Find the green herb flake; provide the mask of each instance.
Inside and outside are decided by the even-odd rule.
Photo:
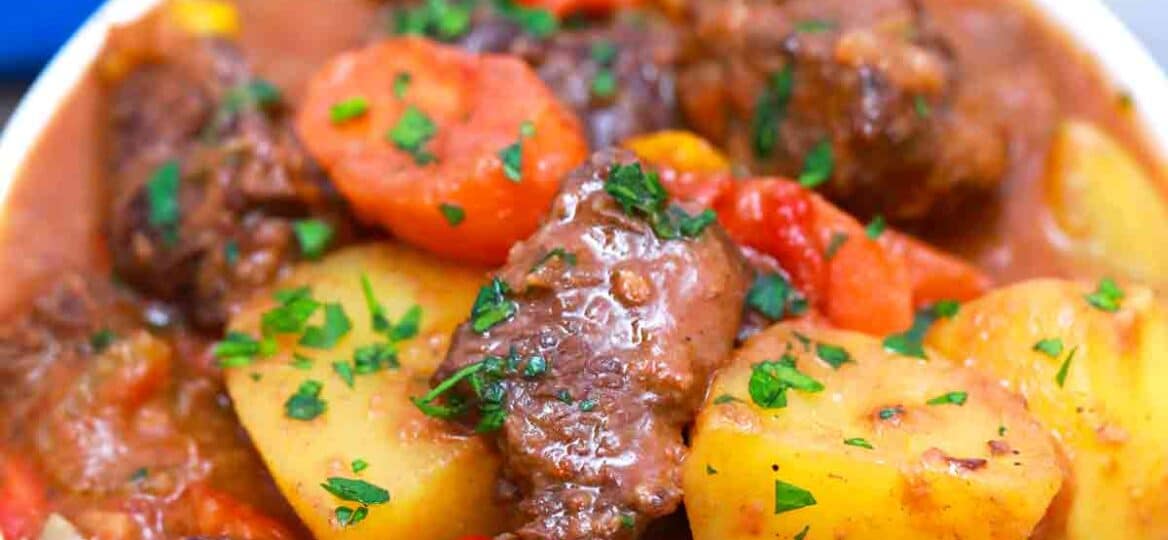
[[[353,388],[355,383],[354,374],[352,366],[350,363],[343,361],[332,362],[333,370],[345,383],[349,388]]]
[[[269,339],[257,340],[245,333],[234,331],[228,331],[224,339],[216,343],[212,349],[213,356],[219,360],[220,367],[227,368],[243,367],[251,364],[255,356],[268,356],[274,353],[276,348],[275,342]]]
[[[449,203],[441,203],[439,206],[439,211],[450,226],[455,227],[459,226],[465,219],[465,211],[461,206]]]
[[[419,333],[423,312],[421,305],[413,304],[393,327],[389,332],[389,337],[392,342],[397,343],[415,337]]]
[[[572,405],[574,401],[569,391],[565,389],[562,389],[556,392],[556,399],[565,404]]]
[[[761,275],[756,278],[748,292],[746,300],[750,307],[773,321],[782,320],[786,314],[797,316],[806,312],[808,305],[806,298],[798,291],[782,276],[775,273]]]
[[[793,540],[805,540],[808,533],[810,529],[810,525],[805,525],[803,529],[793,537]]]
[[[412,34],[428,36],[446,42],[452,41],[466,34],[471,26],[474,3],[443,0],[426,0],[423,4],[412,8],[400,9],[394,13],[394,32],[398,34]]]
[[[706,464],[706,474],[709,475],[714,475],[718,474],[718,470],[708,464]]]
[[[546,9],[522,6],[513,0],[494,0],[493,4],[497,12],[505,18],[517,24],[528,34],[541,39],[549,37],[559,29],[559,21],[553,13]]]
[[[169,246],[173,246],[178,240],[178,236],[180,220],[180,203],[179,198],[181,175],[180,166],[177,160],[172,159],[163,163],[155,169],[146,184],[146,193],[148,209],[147,221],[160,235],[164,243]]]
[[[588,398],[581,401],[578,407],[580,411],[585,412],[590,412],[594,410],[598,404],[598,401],[592,398]]]
[[[317,259],[323,254],[334,236],[334,232],[332,226],[326,222],[318,219],[306,219],[293,221],[293,230],[296,237],[302,254],[309,259]]]
[[[817,393],[824,389],[823,384],[798,370],[793,357],[786,355],[778,361],[765,361],[754,365],[748,385],[749,394],[756,405],[767,409],[782,408],[787,407],[787,400],[786,391],[791,388],[810,393]]]
[[[620,518],[621,527],[627,529],[634,529],[636,521],[635,519],[635,515],[631,513],[621,513]]]
[[[1071,350],[1067,357],[1061,365],[1056,375],[1055,380],[1059,387],[1062,388],[1065,383],[1071,363],[1078,349],[1077,347],[1071,349]]]
[[[281,99],[281,93],[278,87],[267,81],[260,79],[254,79],[230,89],[226,94],[222,106],[222,112],[228,115],[233,115],[247,108],[266,108],[278,104]]]
[[[416,164],[424,165],[434,161],[434,156],[424,149],[424,145],[437,133],[437,126],[427,115],[415,106],[410,105],[405,110],[397,122],[390,130],[387,135],[388,139],[399,149],[412,155]]]
[[[1086,301],[1095,308],[1105,312],[1112,313],[1118,311],[1125,296],[1124,292],[1112,278],[1107,277],[1100,280],[1095,291],[1085,296]]]
[[[834,159],[832,147],[830,141],[822,140],[813,147],[806,157],[803,170],[798,179],[801,186],[811,189],[819,187],[830,179],[834,168]]]
[[[939,300],[932,306],[934,315],[939,318],[952,319],[960,312],[960,303],[955,300]]]
[[[334,124],[342,124],[364,116],[367,112],[369,108],[369,104],[367,98],[356,96],[334,103],[330,108],[330,121]]]
[[[106,350],[117,340],[117,335],[111,330],[106,328],[101,330],[97,331],[90,335],[89,342],[91,349],[96,353],[100,354]]]
[[[731,395],[727,394],[722,394],[713,399],[713,404],[718,405],[742,401],[737,398]]]
[[[334,510],[337,523],[343,528],[354,525],[364,520],[368,514],[368,506],[360,506],[356,508],[351,508],[347,506],[339,506]]]
[[[324,307],[325,318],[323,326],[308,326],[298,343],[302,346],[319,349],[330,349],[352,329],[351,322],[344,310],[342,305],[338,303],[327,303]]]
[[[1033,346],[1032,350],[1042,353],[1051,358],[1056,358],[1061,355],[1064,349],[1064,345],[1061,339],[1057,338],[1046,338],[1039,341]]]
[[[133,483],[140,483],[144,481],[148,478],[149,472],[148,468],[144,467],[141,467],[134,470],[129,477],[129,481]]]
[[[393,82],[393,93],[396,98],[401,99],[404,97],[412,83],[412,75],[408,72],[399,72],[395,74]]]
[[[471,325],[474,332],[481,334],[514,316],[518,307],[516,303],[506,298],[511,289],[501,278],[495,277],[486,285],[481,288],[477,296],[471,311]]]
[[[330,477],[320,486],[339,500],[354,502],[364,505],[384,504],[390,500],[390,496],[387,490],[364,480],[338,477]]]
[[[326,402],[319,397],[323,387],[322,383],[314,380],[307,380],[300,385],[296,393],[289,397],[284,404],[285,413],[288,418],[298,420],[309,421],[315,419],[326,411]]]
[[[619,50],[617,46],[613,41],[606,39],[599,39],[590,44],[590,56],[593,61],[602,66],[609,66],[616,60]]]
[[[878,412],[878,418],[881,420],[889,420],[897,417],[904,413],[904,410],[900,405],[881,408]]]
[[[240,256],[240,250],[238,242],[234,240],[228,240],[223,247],[223,254],[224,260],[228,266],[232,267],[236,265]]]
[[[503,166],[503,171],[506,178],[515,183],[520,183],[522,178],[522,146],[521,141],[516,141],[503,149],[498,154]]]
[[[873,240],[877,240],[882,235],[886,228],[886,223],[885,218],[881,215],[877,215],[865,226],[865,233],[867,237]]]
[[[869,449],[874,449],[873,445],[870,442],[863,438],[848,438],[842,442],[846,445],[864,448]]]
[[[850,354],[844,347],[822,343],[817,343],[815,347],[817,357],[832,367],[837,370],[844,364],[852,361]]]
[[[307,286],[296,289],[277,291],[274,296],[280,304],[276,307],[263,313],[261,320],[262,335],[269,336],[280,334],[300,333],[309,319],[321,305],[312,298],[311,291]]]
[[[921,95],[914,95],[913,102],[914,109],[918,117],[923,119],[931,117],[932,111],[931,106],[926,98]]]
[[[883,342],[883,348],[887,351],[906,356],[923,359],[927,359],[923,343],[925,335],[934,322],[941,317],[950,318],[955,317],[961,306],[954,300],[942,300],[931,306],[917,311],[911,328],[904,332],[887,336]]]
[[[1005,437],[1007,433],[1007,427],[1003,425],[999,425],[997,432],[999,437]]]
[[[777,145],[779,134],[779,126],[786,116],[788,105],[793,93],[794,81],[794,69],[793,64],[789,64],[781,70],[772,75],[767,85],[757,99],[754,113],[751,124],[751,134],[752,148],[756,157],[762,158],[771,157]]]
[[[360,473],[368,468],[369,464],[363,459],[358,458],[351,462],[351,469],[354,474]]]
[[[808,19],[799,21],[795,25],[795,30],[800,33],[821,33],[830,31],[836,28],[837,24],[833,21],[820,19]]]
[[[546,252],[532,267],[528,272],[535,272],[541,269],[554,259],[558,259],[568,266],[573,267],[577,265],[578,259],[576,255],[567,251],[561,247],[556,247]]]
[[[778,515],[787,512],[815,505],[817,502],[811,492],[789,483],[775,479],[775,503],[774,514]]]
[[[948,404],[960,406],[964,405],[966,402],[968,397],[968,393],[963,391],[953,391],[941,395],[928,400],[926,403],[929,405],[944,405]]]
[[[293,361],[289,364],[296,369],[306,371],[312,369],[314,362],[311,358],[294,352],[293,356]]]
[[[835,231],[832,235],[823,255],[826,260],[831,260],[849,239],[848,234],[840,231]]]
[[[638,216],[646,220],[651,226],[658,237],[662,239],[694,238],[700,236],[705,229],[716,220],[716,214],[711,210],[707,209],[695,216],[691,216],[679,207],[674,206],[666,210],[665,206],[668,196],[656,173],[644,171],[639,163],[613,165],[608,172],[604,187],[605,191],[613,198],[626,214]]]
[[[359,375],[365,375],[375,373],[387,369],[396,369],[400,367],[396,348],[390,344],[380,343],[374,343],[359,347],[354,350],[353,357],[354,372]]]
[[[528,359],[523,371],[523,376],[527,378],[535,378],[544,375],[548,368],[547,361],[543,356],[537,355],[533,355]]]
[[[617,92],[617,80],[614,72],[608,68],[602,68],[597,70],[591,82],[590,89],[593,96],[603,99],[611,98]]]

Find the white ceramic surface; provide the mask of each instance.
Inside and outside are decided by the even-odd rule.
[[[1114,14],[1099,0],[1031,0],[1055,22],[1064,28],[1085,49],[1096,57],[1104,70],[1118,87],[1127,89],[1133,97],[1143,123],[1164,156],[1168,155],[1168,79],[1150,55]],[[13,115],[0,138],[0,208],[5,202],[12,183],[20,170],[25,158],[53,117],[53,112],[67,96],[96,58],[104,41],[105,34],[112,25],[135,19],[162,0],[109,0],[63,47],[30,89]]]

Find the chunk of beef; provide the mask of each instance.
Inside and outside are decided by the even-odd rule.
[[[496,2],[477,2],[465,31],[448,39],[470,51],[514,54],[526,60],[539,74],[560,100],[575,111],[588,131],[589,141],[594,149],[610,147],[631,136],[677,126],[678,120],[674,71],[681,49],[680,34],[674,26],[660,16],[639,12],[621,13],[611,19],[591,21],[574,28],[562,28],[545,37],[534,36]],[[388,10],[390,32],[400,31],[400,14],[420,8],[395,6]],[[443,38],[431,30],[430,37]]]
[[[683,111],[692,126],[711,139],[726,146],[732,155],[758,171],[798,177],[818,145],[831,144],[835,172],[821,189],[833,199],[859,214],[881,213],[893,219],[909,220],[953,209],[969,201],[969,196],[990,193],[1001,179],[1008,156],[1004,130],[967,105],[961,71],[944,38],[933,30],[927,17],[914,0],[732,0],[713,2],[691,1],[696,46],[689,52],[679,75],[679,92]]]
[[[286,127],[272,91],[254,80],[239,52],[226,42],[206,40],[158,62],[140,67],[115,89],[111,118],[111,149],[112,201],[109,238],[116,271],[128,282],[157,297],[182,302],[201,326],[221,327],[235,299],[271,281],[296,254],[291,218],[321,213],[340,223],[340,204]],[[179,167],[178,190],[168,190],[155,180],[168,163]],[[171,203],[177,204],[177,221],[167,223],[157,217]]]
[[[438,383],[470,365],[504,359],[514,365],[481,402],[493,399],[506,411],[496,438],[505,460],[506,488],[523,496],[519,507],[528,522],[512,535],[524,539],[581,539],[630,538],[653,518],[670,514],[681,501],[679,468],[686,451],[681,432],[703,398],[709,377],[731,349],[741,316],[749,272],[737,248],[715,223],[693,238],[661,239],[645,219],[627,214],[604,188],[612,165],[632,162],[630,153],[601,151],[566,179],[545,224],[535,235],[514,247],[507,263],[498,274],[516,308],[513,316],[484,331],[477,317],[457,329],[449,354],[433,379]]]

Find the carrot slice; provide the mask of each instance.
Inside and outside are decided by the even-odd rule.
[[[31,463],[19,455],[0,448],[0,536],[10,539],[34,538],[38,536],[49,511],[45,483]]]
[[[908,269],[910,280],[912,284],[914,304],[919,307],[931,304],[941,300],[952,300],[965,301],[977,298],[989,290],[992,285],[990,278],[974,267],[962,261],[910,236],[891,230],[885,232],[879,240],[886,250],[903,259]]]
[[[511,245],[533,233],[550,204],[561,177],[586,158],[588,147],[576,117],[558,101],[533,71],[520,60],[500,55],[476,55],[420,38],[410,37],[387,40],[334,58],[313,77],[297,121],[298,132],[313,156],[328,170],[340,190],[363,219],[384,226],[404,240],[438,254],[469,262],[496,264],[503,262]]]

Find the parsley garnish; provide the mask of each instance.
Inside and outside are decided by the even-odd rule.
[[[931,306],[918,311],[914,316],[914,322],[910,329],[902,333],[887,336],[883,342],[884,349],[890,352],[922,359],[927,359],[924,349],[923,342],[924,337],[931,325],[940,317],[951,318],[959,311],[959,304],[951,300],[942,300]]]
[[[833,259],[839,249],[846,243],[849,238],[847,233],[837,231],[832,234],[824,253],[824,258],[828,260]]]
[[[534,355],[528,358],[525,366],[520,370],[521,359],[513,349],[507,360],[496,356],[488,356],[481,361],[465,366],[440,383],[423,396],[410,399],[425,415],[449,420],[467,411],[467,403],[456,397],[447,399],[447,405],[434,404],[436,400],[462,381],[467,379],[478,400],[479,421],[474,430],[479,433],[491,432],[501,428],[507,416],[505,407],[507,391],[503,381],[506,376],[521,373],[526,377],[536,377],[546,372],[546,361],[542,356]]]
[[[804,540],[809,532],[810,528],[810,525],[805,525],[803,529],[793,537],[793,540]]]
[[[238,242],[234,240],[228,240],[223,247],[223,256],[225,261],[228,266],[234,266],[238,261],[240,254]]]
[[[707,475],[714,475],[718,474],[718,473],[717,469],[716,469],[709,464],[706,464],[706,471]]]
[[[562,389],[556,392],[556,397],[560,402],[571,405],[574,401],[569,391],[565,389]]]
[[[785,119],[789,102],[793,93],[794,77],[794,69],[793,64],[789,64],[772,76],[757,101],[751,128],[753,152],[758,157],[769,157],[773,152],[778,142],[779,132],[779,124]]]
[[[619,518],[622,527],[628,529],[635,529],[635,515],[630,513],[622,513]]]
[[[543,356],[533,355],[528,360],[523,372],[523,376],[526,378],[535,378],[541,376],[547,372],[547,361]]]
[[[1057,358],[1062,352],[1064,348],[1062,340],[1058,338],[1047,338],[1039,341],[1033,346],[1032,350],[1042,353],[1052,358]]]
[[[520,128],[520,133],[517,140],[503,149],[498,154],[503,165],[504,176],[511,181],[516,183],[520,183],[522,176],[522,165],[523,161],[522,144],[523,140],[534,134],[534,125],[529,121],[525,121]]]
[[[806,188],[813,189],[827,182],[831,177],[834,167],[834,158],[831,143],[827,140],[822,140],[813,147],[806,157],[803,170],[798,179],[799,183]]]
[[[914,109],[918,117],[922,118],[927,118],[931,116],[931,106],[925,97],[921,95],[914,95],[913,102]]]
[[[148,207],[147,222],[158,231],[164,243],[169,246],[174,245],[178,240],[180,217],[180,207],[179,196],[181,173],[178,160],[171,159],[163,163],[155,169],[146,184],[146,192]]]
[[[787,314],[797,316],[806,312],[808,306],[806,298],[798,291],[781,275],[773,273],[758,276],[753,283],[746,297],[747,305],[773,321],[781,320]]]
[[[615,164],[610,168],[604,186],[605,191],[618,203],[626,214],[639,216],[648,221],[657,236],[662,239],[693,238],[701,235],[705,228],[716,220],[716,215],[712,210],[707,209],[695,216],[691,216],[679,207],[675,206],[666,210],[665,206],[668,195],[656,173],[644,171],[639,163],[631,164]]]
[[[310,326],[306,328],[298,343],[303,346],[319,349],[330,349],[351,330],[351,322],[340,303],[329,303],[324,305],[325,320],[323,326]]]
[[[937,317],[942,317],[947,319],[951,319],[957,315],[960,309],[960,303],[954,300],[939,300],[932,306],[933,312]]]
[[[354,375],[352,366],[347,362],[339,361],[332,363],[333,370],[345,383],[349,388],[353,388],[355,383]]]
[[[398,10],[394,14],[394,29],[397,34],[412,34],[425,35],[444,41],[452,41],[462,36],[470,29],[473,7],[473,2],[450,2],[446,0],[426,0],[424,4],[417,7]]]
[[[134,470],[130,476],[129,480],[133,483],[139,483],[147,479],[149,474],[149,471],[147,467],[141,467]]]
[[[1077,351],[1077,347],[1072,348],[1064,362],[1061,365],[1056,375],[1055,380],[1060,388],[1064,386],[1071,362]]]
[[[261,325],[263,336],[270,336],[280,334],[300,333],[309,319],[321,305],[312,298],[311,291],[307,286],[296,289],[278,291],[273,295],[280,305],[262,314]]]
[[[277,104],[281,98],[280,90],[274,85],[267,81],[260,79],[255,79],[231,88],[226,94],[220,110],[221,115],[228,117],[237,113],[246,108],[265,108]]]
[[[1107,277],[1100,280],[1095,291],[1085,296],[1088,303],[1099,310],[1107,312],[1115,312],[1120,309],[1121,303],[1125,296],[1124,292],[1112,278]]]
[[[843,441],[844,445],[854,446],[869,449],[874,449],[873,445],[864,438],[848,438]]]
[[[527,33],[538,38],[545,38],[556,32],[559,27],[559,22],[553,13],[546,9],[522,6],[511,0],[494,0],[495,9],[505,18],[517,24]]]
[[[834,21],[819,19],[805,19],[807,20],[798,21],[795,26],[796,31],[802,33],[819,33],[829,31],[835,29],[837,25]]]
[[[423,312],[420,305],[415,304],[411,306],[391,330],[388,337],[393,342],[400,342],[415,337],[419,331]]]
[[[471,311],[471,325],[474,332],[481,334],[498,324],[514,316],[517,310],[517,304],[506,298],[511,289],[501,278],[495,277],[486,285],[481,288],[477,296]]]
[[[301,370],[310,370],[313,365],[313,359],[297,353],[293,353],[293,360],[290,364],[293,368]]]
[[[528,272],[534,272],[542,268],[553,259],[558,259],[562,261],[568,266],[575,267],[578,261],[575,254],[568,252],[563,247],[556,247],[546,252],[532,267]]]
[[[786,391],[790,388],[812,393],[821,392],[824,388],[823,384],[798,370],[795,363],[795,359],[789,355],[784,355],[779,361],[766,361],[754,365],[752,371],[748,386],[749,393],[754,403],[768,409],[786,407],[787,403]]]
[[[1007,432],[1007,428],[1003,425],[999,425],[998,429],[998,433],[999,437],[1003,437],[1005,436]]]
[[[224,340],[218,342],[213,346],[212,353],[219,361],[220,366],[225,368],[249,366],[255,356],[268,356],[274,353],[276,348],[275,342],[269,339],[259,341],[244,333],[235,331],[228,331]]]
[[[106,328],[95,332],[90,336],[89,341],[90,346],[95,353],[103,353],[117,338],[116,334],[111,330]]]
[[[333,124],[341,124],[363,116],[367,113],[369,105],[367,98],[356,96],[334,103],[330,108],[330,119]]]
[[[284,404],[285,413],[288,418],[307,421],[312,420],[324,413],[327,407],[326,402],[319,397],[323,386],[320,382],[313,380],[307,380],[300,385],[296,393],[289,397]]]
[[[591,59],[599,65],[591,84],[591,90],[594,96],[601,98],[608,98],[615,94],[618,83],[612,66],[617,57],[618,51],[617,46],[609,40],[599,40],[591,44],[590,53]]]
[[[461,224],[465,219],[465,211],[461,206],[449,203],[441,203],[439,206],[439,210],[449,225],[455,227]]]
[[[335,510],[336,520],[341,527],[347,527],[363,521],[368,515],[368,506],[360,506],[354,509],[347,506],[338,506]]]
[[[721,394],[714,399],[713,402],[715,405],[719,405],[728,403],[742,401],[737,398],[731,395],[727,394]]]
[[[967,401],[968,396],[967,392],[961,391],[956,391],[952,392],[949,392],[931,399],[926,402],[929,405],[942,405],[949,404],[961,406]]]
[[[774,514],[779,514],[815,505],[817,502],[811,492],[797,486],[775,479],[775,503]]]
[[[355,372],[362,375],[374,373],[386,369],[398,369],[400,365],[398,360],[396,348],[389,344],[375,343],[358,347],[353,354],[353,361]]]
[[[583,400],[579,404],[579,410],[583,412],[589,412],[595,409],[598,404],[598,401],[592,398],[588,398]]]
[[[333,237],[333,229],[328,223],[318,219],[305,219],[293,221],[293,229],[302,254],[309,259],[315,259],[320,257],[328,246]]]
[[[351,461],[351,469],[354,474],[359,473],[363,471],[369,467],[368,463],[364,460],[359,458]]]
[[[867,237],[873,240],[877,240],[882,234],[886,228],[886,223],[885,218],[881,215],[877,215],[866,225],[865,232]]]
[[[901,406],[897,405],[883,408],[878,411],[878,418],[882,420],[888,420],[903,414],[904,410]]]
[[[329,477],[326,482],[321,484],[321,487],[337,498],[345,501],[354,502],[364,505],[382,504],[390,501],[390,496],[387,490],[361,479],[351,479],[339,477]]]
[[[388,139],[399,149],[412,155],[416,164],[423,165],[430,163],[436,158],[423,147],[437,132],[437,126],[427,115],[415,106],[410,105],[405,110],[397,122],[390,130],[387,135]]]
[[[403,99],[412,82],[412,75],[408,72],[398,72],[395,76],[393,82],[393,92],[395,97],[399,99]]]
[[[852,359],[848,351],[844,347],[823,343],[816,343],[816,356],[822,360],[833,368],[838,370],[844,363],[852,362]]]

